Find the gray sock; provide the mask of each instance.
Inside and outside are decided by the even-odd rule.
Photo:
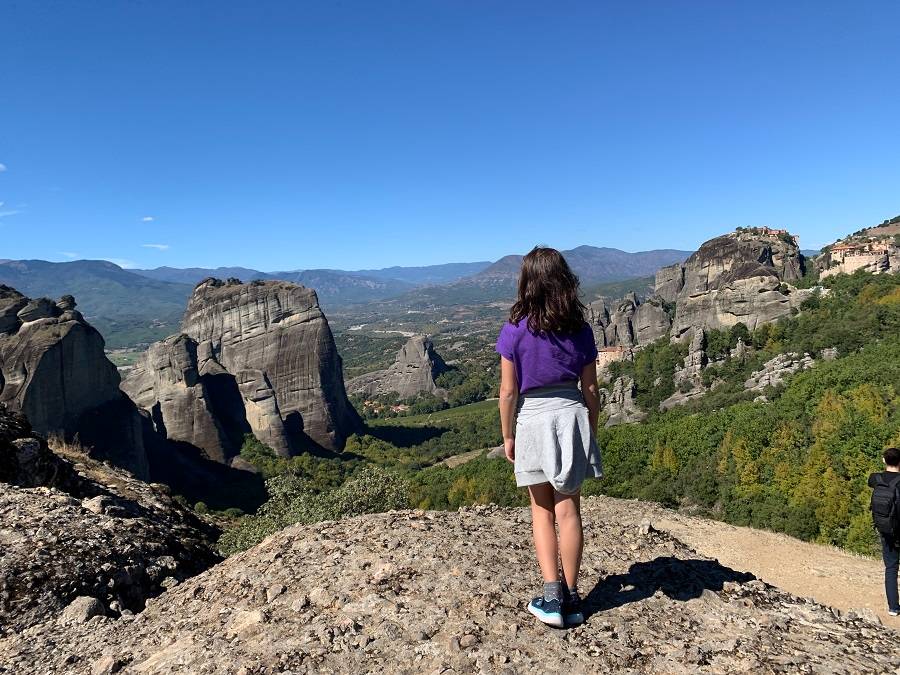
[[[543,586],[543,596],[546,601],[556,600],[561,602],[563,600],[562,589],[562,584],[559,580],[554,582],[545,582]]]
[[[577,588],[572,588],[568,587],[568,585],[563,582],[563,589],[564,597],[573,598],[578,598],[578,592]]]

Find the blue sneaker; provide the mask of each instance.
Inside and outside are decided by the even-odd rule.
[[[562,611],[566,626],[576,626],[582,624],[584,621],[581,604],[581,599],[576,589],[575,591],[565,592],[562,607]]]
[[[548,600],[543,597],[538,597],[530,601],[527,608],[530,613],[543,623],[552,626],[562,628],[565,624],[562,612],[562,603],[558,600]]]

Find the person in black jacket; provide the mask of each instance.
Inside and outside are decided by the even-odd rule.
[[[890,616],[900,616],[900,597],[898,597],[898,566],[900,566],[900,543],[895,526],[893,531],[879,524],[887,517],[895,522],[900,506],[896,501],[896,489],[900,484],[900,450],[892,447],[886,449],[883,454],[885,471],[871,474],[868,480],[869,487],[873,488],[873,496],[872,505],[873,517],[881,539],[883,560],[885,567],[885,588]]]

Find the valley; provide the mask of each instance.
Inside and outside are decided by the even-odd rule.
[[[451,535],[429,539],[436,523],[452,532],[458,520],[484,537],[509,537],[492,514],[522,522],[527,496],[513,485],[512,466],[494,449],[502,443],[497,415],[498,361],[493,345],[513,297],[508,274],[517,261],[503,260],[464,280],[403,291],[397,296],[323,309],[316,289],[273,278],[206,278],[190,290],[171,330],[155,342],[118,347],[104,341],[74,298],[34,299],[5,286],[0,301],[0,393],[9,410],[25,412],[32,422],[0,420],[10,431],[0,455],[0,508],[24,515],[23,528],[49,508],[62,529],[80,508],[96,515],[85,536],[129,513],[142,513],[157,540],[161,523],[178,522],[193,532],[190,544],[212,575],[244,574],[270,546],[288,546],[285,532],[331,526],[357,556],[344,524],[361,517],[367,528],[414,529],[419,548],[457,546]],[[631,599],[622,618],[633,620],[633,611],[672,612],[694,622],[693,598],[733,616],[737,605],[755,608],[745,625],[823,626],[849,644],[881,614],[873,588],[852,596],[823,589],[822,584],[875,583],[869,557],[877,553],[864,484],[883,447],[900,439],[900,285],[890,241],[885,265],[822,275],[836,266],[804,256],[789,232],[743,227],[707,242],[672,265],[669,260],[651,278],[638,266],[631,277],[582,287],[597,346],[603,410],[597,436],[606,475],[583,486],[593,535],[591,573],[626,576],[633,551],[672,573],[671,555],[691,566],[718,558],[709,578],[691,568],[681,584],[709,583],[709,591],[681,590]],[[204,663],[189,645],[163,645],[156,624],[160,612],[178,615],[206,590],[184,561],[169,569],[154,538],[140,539],[131,562],[143,570],[127,582],[112,580],[106,592],[81,580],[79,590],[62,590],[64,579],[34,577],[49,616],[66,616],[66,660],[83,670],[121,651],[124,664],[159,673],[175,658]],[[267,636],[296,625],[279,604],[279,571],[266,587],[234,598],[240,612],[227,620],[235,636],[267,624]],[[727,668],[801,663],[766,641],[768,653],[786,661],[758,661],[744,645],[766,642],[762,632],[741,629],[724,652],[685,642],[678,662],[695,658]],[[474,659],[496,658],[477,650],[493,624],[467,620],[456,627],[450,605],[433,615],[450,617],[449,658],[468,663],[453,641],[465,638]],[[348,589],[330,600],[314,589],[318,599],[287,596],[307,622],[329,621],[331,609],[373,601]],[[26,590],[9,588],[23,598],[0,606],[41,644],[48,625]],[[354,640],[398,646],[394,629],[363,611]],[[96,600],[86,621],[104,635],[96,650],[80,648],[82,595]],[[306,636],[297,645],[297,666],[313,669],[332,662]],[[36,655],[27,643],[0,635],[0,652],[19,665]],[[630,648],[610,655],[609,665],[655,668]],[[602,587],[588,600],[615,623],[616,603]],[[114,621],[131,621],[140,631],[137,643],[116,638]],[[753,576],[842,610],[837,613],[755,581]],[[855,663],[871,670],[890,652],[878,647]],[[178,286],[185,277],[170,270],[146,283]],[[823,563],[814,569],[791,558],[820,550]],[[367,565],[406,565],[387,542],[386,557]],[[198,640],[218,619],[182,626]],[[406,279],[437,278],[451,271],[414,269]],[[52,395],[55,377],[65,380],[68,399]],[[172,592],[178,584],[197,584],[189,599]],[[491,562],[487,552],[459,568]],[[834,655],[807,652],[810,665]],[[23,552],[8,564],[35,565]],[[118,565],[104,551],[96,564]],[[254,659],[275,659],[263,646]],[[654,522],[649,534],[637,514]],[[32,609],[17,614],[15,601]],[[870,234],[851,236],[857,246]]]

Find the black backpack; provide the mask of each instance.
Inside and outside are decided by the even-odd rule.
[[[876,477],[871,499],[870,506],[875,527],[879,532],[890,537],[894,537],[900,534],[900,474],[894,474],[890,480],[886,480],[883,473],[878,473]]]

